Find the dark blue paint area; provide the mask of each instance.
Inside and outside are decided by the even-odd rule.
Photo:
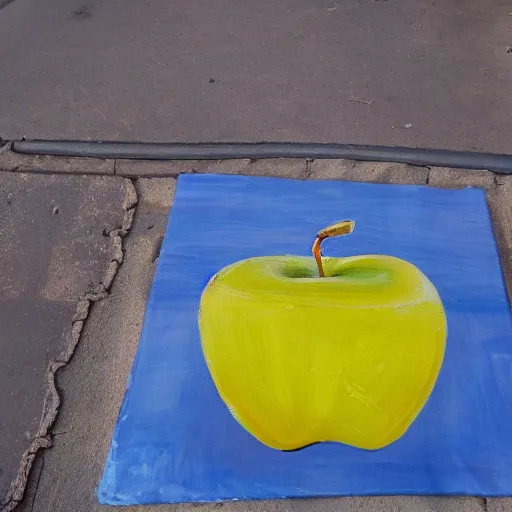
[[[178,188],[146,313],[144,329],[98,495],[103,504],[127,504],[314,496],[416,494],[512,495],[512,333],[511,316],[484,195],[480,190],[449,191],[417,186],[379,185],[329,181],[314,182],[228,176],[186,175],[179,178]],[[253,439],[232,417],[214,388],[202,355],[197,322],[199,298],[206,281],[222,267],[244,258],[272,254],[308,255],[317,230],[343,218],[356,219],[356,229],[351,236],[325,241],[325,255],[387,254],[409,260],[419,267],[437,287],[446,309],[449,332],[445,360],[433,394],[405,436],[382,450],[370,452],[335,443],[317,444],[295,452],[278,452]]]

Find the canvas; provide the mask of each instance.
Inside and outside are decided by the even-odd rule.
[[[328,181],[301,181],[233,176],[181,175],[146,313],[141,340],[98,493],[101,503],[130,504],[295,497],[387,494],[467,494],[495,496],[512,494],[512,439],[509,433],[512,422],[512,327],[509,307],[483,191],[472,189],[452,191],[417,186],[385,185]],[[324,286],[310,249],[318,231],[339,219],[354,219],[357,228],[350,235],[323,241],[325,255],[354,261],[355,256],[384,255],[384,270],[388,272],[389,261],[401,261],[414,276],[434,289],[446,318],[447,336],[434,339],[414,320],[397,353],[356,344],[374,331],[376,339],[396,324],[378,307],[366,308],[364,290],[359,292],[357,310],[330,315],[327,307],[311,308],[294,302],[300,293],[287,293],[285,302],[301,315],[287,318],[278,338],[289,343],[288,349],[277,354],[263,344],[276,320],[285,318],[281,308],[269,323],[259,320],[249,328],[245,351],[236,361],[255,359],[246,368],[278,369],[283,380],[276,386],[267,375],[263,391],[250,381],[232,384],[249,392],[241,397],[223,391],[223,378],[247,374],[222,365],[237,345],[233,341],[221,350],[220,357],[208,348],[226,340],[213,329],[201,338],[198,319],[203,291],[231,265],[248,260],[260,264],[261,258],[307,258],[309,275],[286,275],[284,280],[295,288],[298,279],[313,279]],[[321,410],[324,424],[337,415],[336,425],[360,423],[354,431],[377,432],[382,410],[395,413],[416,392],[404,393],[399,406],[384,391],[393,385],[393,378],[376,399],[372,377],[391,364],[398,379],[411,378],[411,367],[421,370],[430,357],[433,372],[424,372],[431,387],[416,399],[417,409],[398,436],[366,446],[349,435],[327,435],[307,413]],[[322,347],[352,331],[352,345],[364,350],[338,351],[331,357],[318,357],[314,368],[302,358],[306,341],[291,345],[310,324],[309,340],[317,331],[315,324],[329,326],[316,341]],[[242,318],[246,309],[216,299],[205,307],[211,318]],[[270,432],[266,437],[246,419],[265,412],[287,428]],[[348,390],[344,415],[332,394],[332,389]],[[292,404],[303,424],[288,425],[290,416],[283,404]],[[238,321],[221,328],[234,338],[243,330]],[[416,349],[401,359],[396,355],[408,349],[407,340],[423,351],[418,361]],[[440,324],[431,332],[443,333],[439,313],[424,325]],[[272,440],[282,433],[292,444],[272,446]],[[346,272],[343,279],[328,275],[334,286],[349,285]],[[356,286],[366,286],[361,275],[361,260],[357,260]],[[354,408],[353,398],[369,404],[364,414]],[[248,294],[246,276],[234,283]],[[257,280],[264,294],[268,292],[265,281]],[[239,413],[246,407],[250,411],[244,420]],[[329,301],[322,288],[319,301]],[[310,356],[322,352],[311,348]]]

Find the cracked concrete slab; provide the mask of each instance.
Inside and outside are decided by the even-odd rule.
[[[116,160],[116,175],[132,178],[157,177],[175,177],[180,174],[191,173],[205,173],[265,176],[274,176],[277,170],[280,177],[303,179],[306,175],[306,160],[302,159],[283,158],[272,161],[267,159],[235,159],[213,160],[188,160],[166,161],[133,160],[123,159]]]
[[[167,221],[168,211],[175,191],[175,179],[164,179],[140,180],[137,185],[140,199],[132,231],[126,239],[124,261],[113,285],[109,296],[96,304],[89,317],[74,358],[67,367],[61,370],[59,381],[65,399],[58,419],[53,431],[57,433],[51,455],[43,455],[44,469],[39,475],[36,471],[32,476],[32,486],[20,510],[65,510],[88,511],[101,509],[95,497],[95,491],[102,469],[130,369],[138,342],[147,296],[150,290],[161,241]]]
[[[475,187],[482,188],[486,190],[492,190],[497,181],[493,173],[485,170],[474,170],[470,171],[462,169],[453,169],[437,167],[430,168],[429,177],[429,185],[436,187],[447,188],[462,188],[470,186]]]
[[[43,402],[50,410],[52,397],[48,392],[50,385],[47,370],[51,361],[60,361],[64,363],[70,349],[69,343],[77,337],[83,322],[81,317],[72,322],[79,297],[99,284],[111,259],[111,239],[103,234],[122,226],[124,212],[125,180],[105,177],[64,176],[9,173],[0,173],[0,240],[0,322],[2,326],[0,339],[0,506],[17,474],[23,454],[31,446],[31,451],[26,453],[24,471],[31,464],[35,447],[50,443],[45,437],[44,424],[50,417],[42,418]]]
[[[72,362],[61,371],[59,382],[65,398],[60,415],[53,429],[53,448],[45,452],[32,476],[26,498],[19,510],[26,512],[34,510],[44,512],[84,511],[105,512],[112,509],[98,503],[95,494],[109,447],[113,429],[125,390],[126,379],[130,371],[142,326],[146,300],[149,293],[176,183],[174,178],[144,178],[136,181],[139,201],[132,231],[126,239],[124,260],[108,297],[96,304],[86,322],[81,341]],[[225,511],[282,512],[332,512],[340,510],[348,512],[371,512],[378,510],[401,512],[478,512],[507,510],[510,501],[467,497],[431,497],[397,496],[393,497],[357,497],[333,499],[289,500],[192,505],[188,504],[155,506],[149,509],[170,512],[200,509],[211,511],[221,506]],[[498,236],[500,247],[510,247],[510,208],[506,198],[511,179],[502,177],[500,182],[488,183],[487,175],[476,174],[464,179],[464,186],[486,185],[495,225],[501,226]],[[429,169],[412,169],[412,178],[406,167],[392,168],[390,163],[360,165],[358,175],[361,180],[379,182],[425,184],[429,179]],[[315,178],[353,178],[353,174],[344,174],[344,169],[354,169],[353,164],[339,163],[331,166],[316,166]],[[442,175],[443,186],[460,186],[461,178],[447,170]],[[261,162],[261,168],[272,168],[272,175],[287,176],[288,170],[280,171],[279,162]],[[122,507],[128,512],[141,512],[149,507]],[[502,255],[503,264],[509,270],[512,265],[509,256]]]
[[[336,160],[327,160],[320,159],[311,161],[309,179],[336,179],[354,181],[371,181],[377,183],[426,184],[429,171],[427,167],[422,167],[405,164],[359,161],[348,160],[344,159]]]
[[[506,284],[511,302],[512,302],[512,175],[510,176],[495,176],[495,186],[487,192],[487,197],[493,223],[494,232],[496,237]]]

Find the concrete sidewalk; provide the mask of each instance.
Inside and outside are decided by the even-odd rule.
[[[51,420],[58,406],[56,394],[45,384],[48,377],[47,368],[51,360],[54,365],[67,362],[67,348],[78,340],[83,319],[76,317],[77,297],[96,294],[111,259],[111,239],[103,235],[104,230],[109,232],[122,222],[125,183],[105,176],[92,180],[84,176],[45,176],[38,174],[4,173],[0,174],[0,214],[2,221],[0,228],[2,243],[0,249],[0,316],[2,328],[0,339],[0,495],[4,496],[16,474],[22,455],[30,445],[32,451],[47,444],[45,423]],[[31,455],[27,453],[23,457],[26,464],[30,463]]]
[[[477,186],[486,189],[505,274],[512,294],[512,176],[501,176],[485,171],[464,171],[436,168],[430,169],[399,164],[335,161],[276,160],[204,162],[84,161],[50,157],[40,158],[5,154],[0,159],[0,168],[7,169],[17,160],[17,172],[0,174],[2,180],[51,183],[59,197],[67,197],[69,202],[86,187],[86,203],[96,205],[85,209],[97,216],[84,222],[80,216],[70,217],[69,229],[48,241],[54,254],[62,254],[54,247],[65,247],[66,236],[72,231],[83,244],[87,233],[104,238],[103,229],[125,229],[134,215],[134,221],[121,253],[103,252],[104,258],[77,249],[76,271],[64,274],[72,279],[67,286],[59,286],[62,279],[55,281],[53,289],[66,290],[66,308],[58,325],[61,330],[73,326],[73,311],[88,289],[80,279],[85,268],[96,268],[89,280],[105,283],[103,274],[114,261],[118,271],[113,285],[102,288],[101,299],[93,302],[89,313],[77,311],[83,331],[67,347],[70,356],[76,344],[73,357],[64,362],[56,377],[58,391],[62,401],[56,423],[49,425],[48,438],[54,446],[39,453],[29,478],[26,496],[19,509],[25,511],[97,511],[109,509],[98,504],[95,492],[103,467],[139,337],[145,307],[175,189],[176,175],[185,172],[212,172],[289,177],[301,179],[339,179],[391,183],[413,183],[439,187]],[[284,511],[357,511],[361,510],[498,512],[512,509],[512,500],[506,499],[419,497],[377,497],[224,503],[225,510]],[[99,168],[132,177],[79,176],[81,171],[88,173],[97,172]],[[186,510],[198,507],[193,505],[151,507],[155,510]],[[5,402],[2,397],[2,410],[16,408],[20,401]],[[35,380],[39,390],[45,389],[41,370]],[[27,203],[19,214],[34,215],[31,204]],[[40,270],[42,275],[54,266],[50,258]],[[23,249],[29,255],[35,251],[28,238]],[[19,173],[20,169],[34,169],[39,166],[36,174]],[[34,399],[42,411],[43,401],[40,392]],[[223,504],[203,504],[201,508],[211,510]],[[55,320],[56,315],[46,314],[47,323]],[[42,217],[41,230],[49,223],[48,219]],[[31,419],[30,435],[38,425]],[[22,450],[16,448],[11,451],[19,458]],[[22,431],[9,434],[23,439]],[[30,438],[19,444],[28,448]],[[41,169],[54,174],[40,175]],[[135,506],[124,510],[143,510]],[[20,368],[21,375],[28,368]]]

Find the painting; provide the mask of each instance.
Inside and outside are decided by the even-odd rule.
[[[369,255],[323,259],[319,245],[326,238],[352,233],[355,221],[341,221],[319,231],[312,248],[314,258],[301,256],[263,256],[233,263],[213,276],[203,292],[200,305],[200,330],[205,358],[218,391],[235,418],[254,436],[268,446],[280,450],[295,450],[317,442],[336,441],[364,449],[380,449],[401,437],[422,408],[431,392],[440,369],[445,349],[446,321],[442,304],[435,287],[413,264],[391,256]]]
[[[141,338],[98,491],[101,504],[121,505],[330,496],[412,494],[503,496],[512,495],[512,324],[510,310],[484,192],[478,189],[444,190],[431,187],[210,175],[180,176],[147,308]]]

